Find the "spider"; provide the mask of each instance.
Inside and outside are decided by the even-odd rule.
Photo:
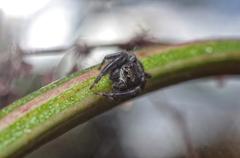
[[[91,89],[100,81],[102,77],[108,74],[110,75],[110,79],[112,82],[112,91],[108,93],[99,93],[99,95],[101,95],[113,100],[121,98],[132,97],[133,97],[140,93],[144,88],[146,83],[146,79],[151,77],[149,74],[144,72],[144,69],[142,64],[137,58],[134,54],[131,54],[126,51],[120,51],[120,52],[112,54],[105,56],[102,62],[99,67],[99,71],[102,67],[102,70],[93,83],[90,88]],[[104,67],[103,66],[106,61],[109,61]]]

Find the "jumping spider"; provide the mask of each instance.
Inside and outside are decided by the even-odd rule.
[[[139,93],[144,89],[146,81],[146,79],[151,77],[150,75],[144,72],[144,69],[142,64],[137,58],[134,54],[130,54],[126,51],[120,51],[120,52],[105,56],[101,64],[100,63],[99,71],[102,67],[103,65],[106,61],[110,61],[103,68],[90,88],[91,89],[99,82],[104,75],[109,74],[110,76],[110,80],[113,82],[112,87],[112,92],[106,93],[100,93],[100,95],[107,97],[110,99],[116,99],[130,97],[136,96]]]

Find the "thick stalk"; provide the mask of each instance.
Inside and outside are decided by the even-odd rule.
[[[100,82],[94,90],[90,90],[89,88],[98,72],[95,67],[91,68],[71,75],[71,76],[64,78],[44,87],[33,93],[17,101],[0,111],[0,157],[18,157],[23,155],[45,142],[54,138],[75,126],[88,120],[93,117],[102,113],[124,101],[111,101],[103,97],[95,95],[95,92],[109,91],[111,87],[111,81],[106,77]],[[209,41],[196,42],[162,48],[157,46],[139,50],[137,54],[143,63],[146,71],[153,76],[148,82],[143,94],[171,85],[181,82],[202,77],[223,74],[240,74],[240,40],[213,40]]]

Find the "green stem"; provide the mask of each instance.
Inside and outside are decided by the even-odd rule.
[[[56,137],[80,123],[82,123],[95,116],[113,107],[124,101],[115,102],[99,96],[95,95],[95,92],[109,91],[111,87],[111,83],[106,76],[93,91],[88,89],[98,72],[94,67],[89,69],[79,72],[55,82],[17,101],[0,111],[0,157],[18,157],[23,155],[47,141]],[[188,80],[207,76],[223,74],[240,74],[240,40],[215,40],[211,41],[196,42],[163,48],[157,46],[143,49],[138,52],[139,57],[143,63],[146,71],[153,76],[148,82],[146,87],[143,93],[147,93],[154,90]]]

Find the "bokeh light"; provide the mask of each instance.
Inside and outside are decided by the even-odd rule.
[[[18,17],[26,17],[34,13],[44,7],[47,3],[51,1],[52,0],[6,0],[0,0],[0,9],[8,16],[20,18]]]

